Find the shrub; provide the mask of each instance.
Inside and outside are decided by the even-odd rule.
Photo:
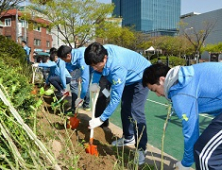
[[[0,89],[3,91],[7,98],[18,112],[23,119],[25,123],[31,126],[34,124],[34,118],[35,112],[32,108],[36,108],[36,104],[38,99],[33,95],[31,93],[33,86],[30,82],[30,67],[27,67],[25,60],[25,53],[22,47],[17,44],[11,40],[4,37],[0,36],[0,42],[1,46],[0,51]],[[7,106],[0,99],[0,124],[3,128],[13,140],[13,142],[17,148],[21,151],[21,155],[24,160],[28,160],[28,162],[32,162],[29,155],[30,150],[23,148],[31,143],[28,142],[28,137],[21,127],[12,115]],[[0,134],[0,155],[4,156],[0,158],[0,167],[4,167],[6,169],[12,167],[16,167],[17,159],[16,161],[15,153],[12,148],[12,145],[8,142],[9,140],[5,138],[1,132]]]
[[[19,73],[27,75],[27,76],[30,75],[31,67],[27,65],[26,59],[26,55],[24,50],[21,45],[20,45],[16,43],[12,40],[0,35],[0,46],[1,46],[0,50],[0,54],[1,54],[0,58],[4,60],[5,64],[15,68],[16,67],[20,68],[20,70],[16,70],[20,72]]]
[[[173,56],[169,56],[168,59],[169,57],[169,66],[171,67],[179,65],[186,65],[186,60],[185,59]],[[167,57],[165,56],[160,56],[162,57],[158,57],[161,59],[162,63],[166,64],[167,62]],[[157,63],[158,59],[159,58],[155,58],[151,60],[152,65],[153,63]]]

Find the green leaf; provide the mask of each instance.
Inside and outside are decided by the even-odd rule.
[[[42,106],[40,105],[44,102],[40,99],[39,99],[36,104],[37,109],[39,106]]]
[[[41,87],[40,90],[40,95],[44,95],[45,91],[43,87]]]

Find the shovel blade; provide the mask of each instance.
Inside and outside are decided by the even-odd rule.
[[[73,130],[77,128],[79,124],[80,120],[75,116],[71,117],[67,120],[67,125],[66,126],[67,128],[71,128]]]
[[[88,153],[92,155],[98,156],[99,154],[98,153],[97,146],[95,145],[87,144],[86,147],[85,151],[87,152],[85,153]]]

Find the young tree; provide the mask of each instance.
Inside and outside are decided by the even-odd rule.
[[[25,2],[25,0],[0,0],[0,18],[5,15],[5,12],[6,14],[8,10],[14,8],[19,4],[23,2]]]
[[[100,31],[95,31],[99,28],[104,27],[108,24],[105,20],[112,12],[115,7],[111,4],[107,4],[96,2],[96,0],[83,0],[85,1],[79,0],[50,0],[45,2],[44,5],[40,5],[40,0],[32,0],[33,5],[29,6],[34,10],[38,10],[46,16],[51,23],[50,26],[51,28],[56,27],[61,34],[64,38],[65,42],[69,44],[72,48],[72,43],[74,44],[74,48],[80,47],[87,43],[88,41],[92,40],[98,36],[102,34],[100,28]],[[102,31],[107,31],[106,29]]]
[[[204,42],[213,29],[216,23],[216,20],[213,20],[209,21],[203,21],[200,28],[198,25],[198,28],[192,27],[187,28],[187,23],[181,22],[180,24],[181,28],[181,32],[193,46],[196,54],[198,58],[197,59],[199,58],[199,55]]]

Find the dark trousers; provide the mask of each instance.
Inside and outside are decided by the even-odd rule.
[[[136,141],[136,145],[134,145],[140,149],[146,150],[147,140],[148,142],[147,131],[146,121],[145,112],[145,103],[147,98],[148,92],[148,88],[144,88],[142,84],[143,83],[135,83],[131,85],[125,86],[122,97],[121,108],[121,115],[123,131],[123,136],[127,139],[131,139],[134,134]],[[137,141],[140,137],[142,138],[138,141]]]
[[[79,93],[79,81],[81,77],[81,70],[79,69],[75,69],[75,70],[71,72],[72,78],[70,85],[70,89],[72,94],[72,109],[74,112],[75,108],[75,102],[78,97]],[[83,105],[82,103],[83,108],[86,108],[90,106],[90,93],[88,89],[88,93],[87,91],[85,98],[84,99]]]
[[[50,76],[49,79],[49,81],[60,93],[63,89],[61,80],[59,76]],[[66,84],[69,84],[71,80],[71,78],[66,77]]]
[[[30,59],[28,54],[26,57],[26,60],[27,64],[30,64]]]
[[[196,142],[194,146],[194,156],[196,168],[196,170],[222,170],[222,114],[220,114],[212,120],[212,121],[206,129],[205,129]]]
[[[106,78],[102,76],[99,82],[100,90],[100,91],[97,101],[95,111],[95,117],[97,117],[101,116],[101,115],[104,111],[110,101],[110,97],[107,98],[102,92],[105,88],[109,91],[110,89],[111,84]],[[107,127],[109,125],[109,121],[108,119],[100,126],[103,127]]]

